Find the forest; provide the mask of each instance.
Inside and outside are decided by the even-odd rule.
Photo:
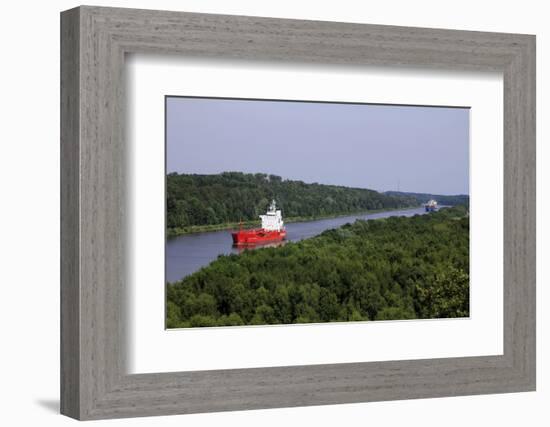
[[[216,224],[226,228],[242,220],[248,225],[253,221],[257,221],[259,215],[265,212],[271,200],[275,199],[282,211],[286,222],[355,213],[373,210],[386,210],[419,205],[415,197],[388,195],[372,190],[314,183],[305,183],[301,181],[283,179],[279,176],[260,173],[248,174],[237,172],[225,172],[220,174],[204,175],[171,173],[167,175],[167,233],[169,237],[193,231],[203,231],[216,229]]]
[[[238,255],[223,255],[207,266],[178,282],[167,285],[166,324],[168,328],[268,324],[281,324],[323,322],[469,317],[469,216],[466,206],[457,206],[429,214],[410,217],[392,217],[367,221],[359,220],[336,229],[327,230],[318,236],[298,242],[290,242],[282,246],[245,251]]]

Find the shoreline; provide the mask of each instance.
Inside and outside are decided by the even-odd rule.
[[[375,214],[375,213],[396,211],[413,209],[422,206],[412,205],[412,206],[393,208],[386,208],[355,212],[338,214],[306,217],[290,217],[285,219],[285,223],[295,223],[338,218],[349,216]],[[210,232],[236,229],[240,226],[240,222],[234,222],[230,223],[226,223],[210,225],[190,226],[183,229],[175,229],[176,231],[166,230],[166,239],[169,240],[180,236],[206,232]],[[242,223],[243,227],[258,226],[260,222],[255,220],[253,221],[243,221]]]

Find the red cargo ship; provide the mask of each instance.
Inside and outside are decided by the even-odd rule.
[[[286,230],[282,218],[281,211],[276,208],[274,199],[265,215],[259,215],[262,222],[261,228],[255,229],[247,229],[243,230],[242,227],[237,231],[232,232],[233,244],[236,246],[252,246],[281,241],[285,239],[286,235]]]

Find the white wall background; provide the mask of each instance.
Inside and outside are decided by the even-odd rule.
[[[0,293],[0,322],[1,328],[0,373],[0,424],[10,426],[26,425],[61,426],[75,422],[58,414],[59,350],[59,11],[76,6],[79,2],[58,0],[47,2],[32,1],[3,3],[0,27],[2,46],[0,69]],[[109,425],[126,426],[169,425],[206,426],[356,425],[459,426],[486,425],[515,426],[520,425],[545,426],[550,424],[550,374],[548,358],[550,339],[547,326],[550,291],[544,288],[550,278],[547,260],[549,254],[549,226],[543,221],[549,210],[549,172],[542,167],[550,161],[548,146],[543,143],[549,137],[549,125],[543,120],[550,115],[548,80],[550,73],[550,28],[544,2],[533,0],[513,1],[485,1],[465,0],[450,2],[424,0],[375,2],[342,0],[337,1],[293,0],[262,1],[246,0],[152,0],[130,1],[113,0],[93,2],[98,5],[309,19],[491,31],[530,33],[537,35],[538,113],[538,297],[538,392],[526,393],[298,408],[107,421]]]

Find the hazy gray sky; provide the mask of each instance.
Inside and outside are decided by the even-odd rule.
[[[283,178],[372,189],[379,191],[396,190],[399,184],[401,191],[424,192],[439,194],[469,194],[469,108],[456,108],[297,102],[203,99],[169,97],[167,101],[167,172],[210,174],[226,171],[259,172],[279,175]]]

